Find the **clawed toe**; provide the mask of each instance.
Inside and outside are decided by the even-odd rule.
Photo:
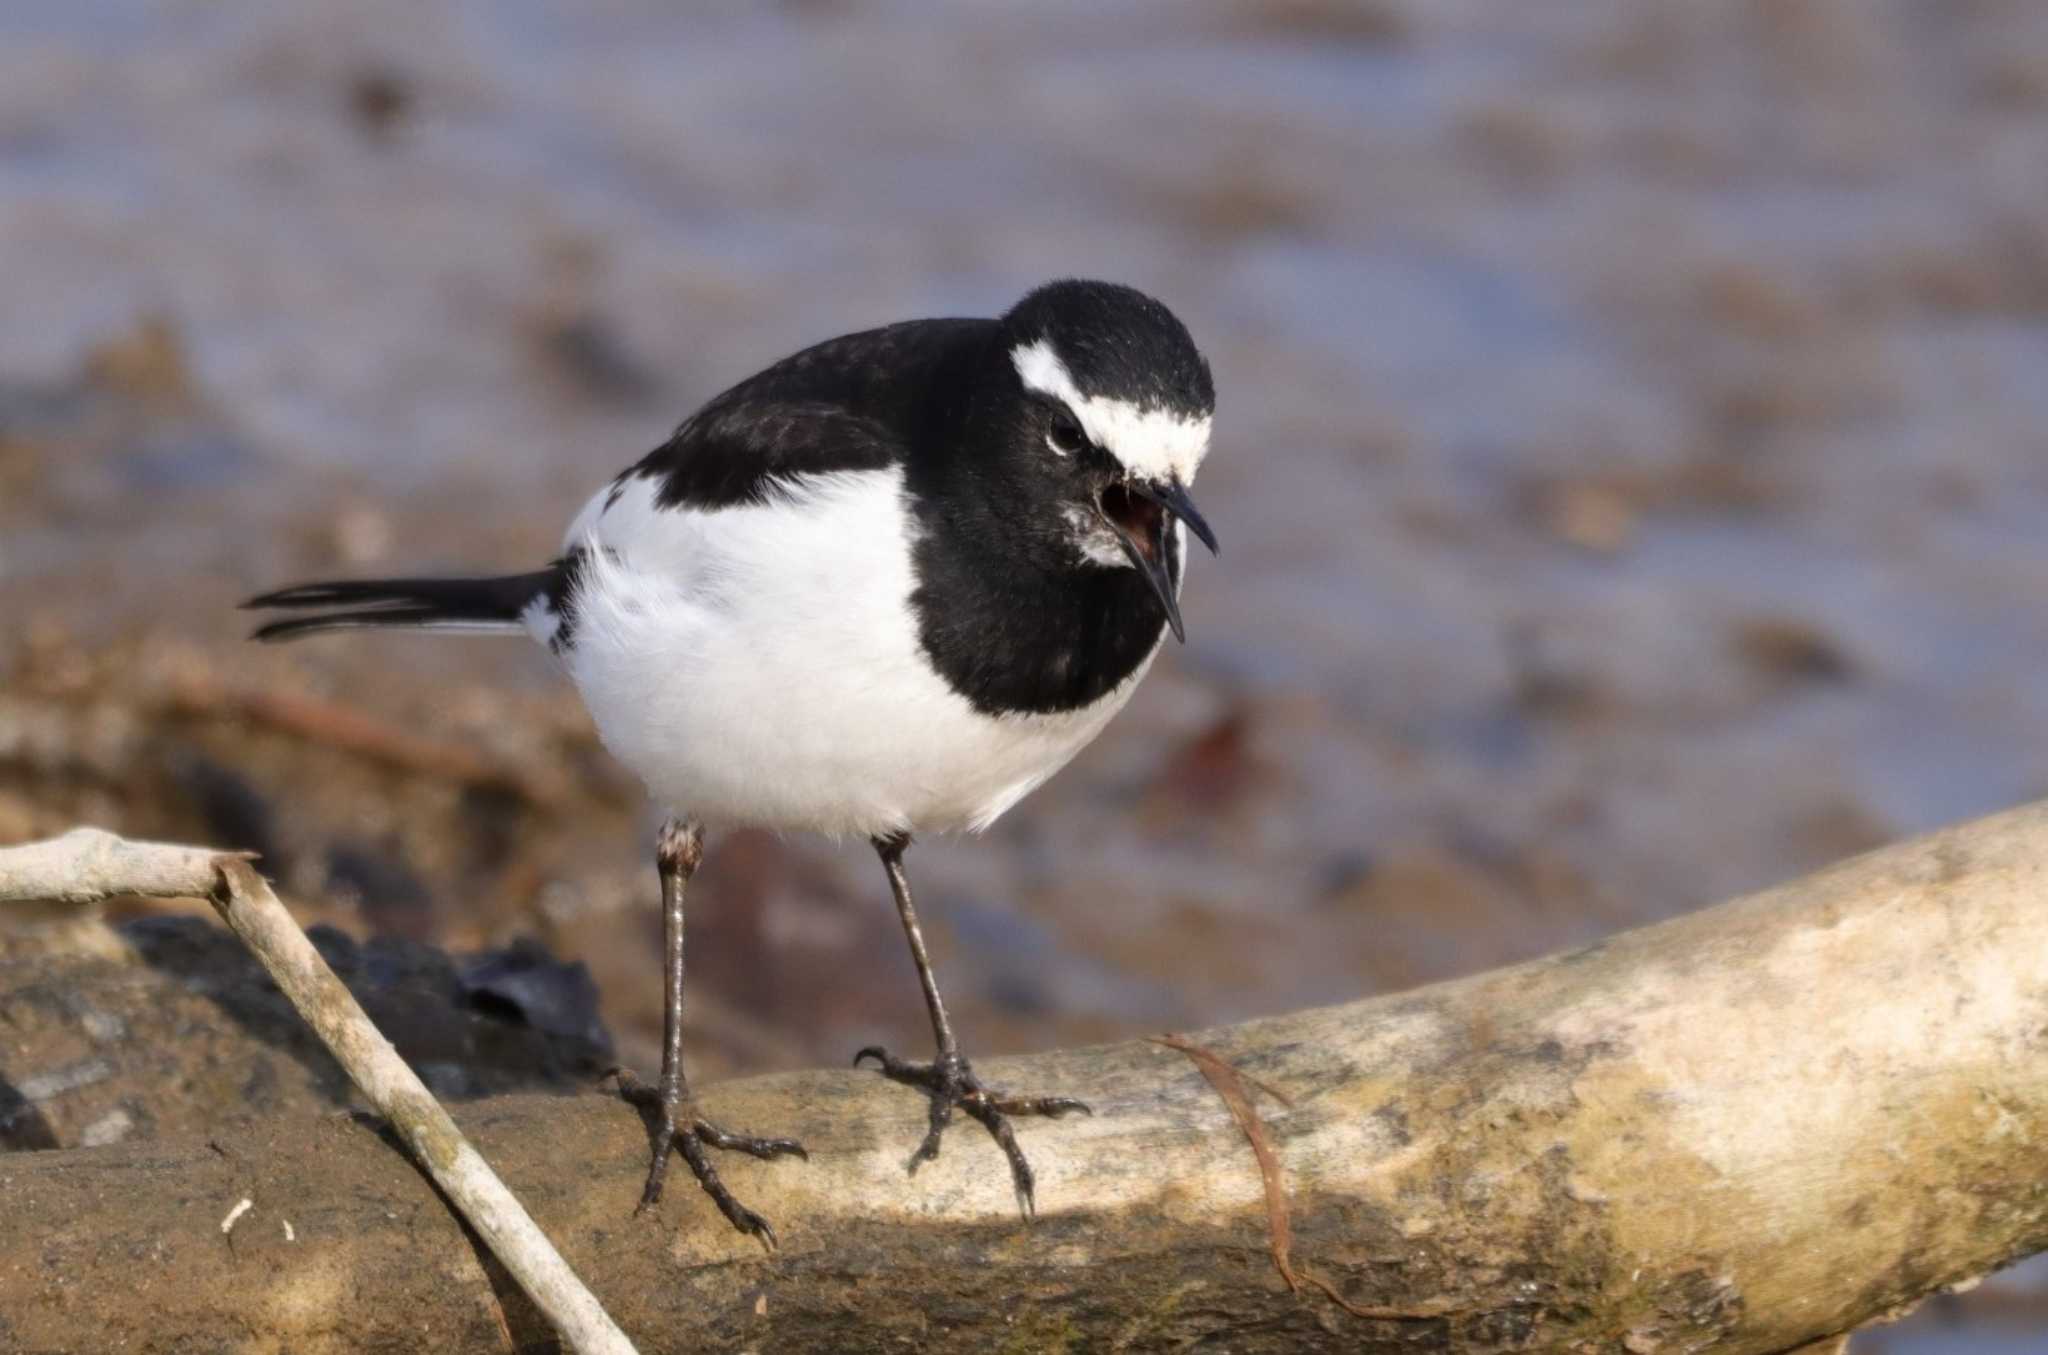
[[[671,1152],[679,1152],[715,1205],[737,1230],[759,1238],[771,1251],[777,1247],[777,1238],[766,1218],[741,1204],[724,1184],[704,1148],[709,1147],[745,1153],[765,1161],[787,1156],[809,1159],[802,1144],[795,1139],[749,1136],[728,1131],[696,1115],[689,1099],[664,1097],[660,1089],[640,1081],[629,1069],[617,1068],[606,1075],[616,1078],[620,1098],[645,1111],[653,1111],[651,1165],[635,1215],[646,1213],[660,1202]]]
[[[693,1125],[694,1134],[704,1142],[723,1150],[743,1152],[763,1160],[772,1160],[779,1157],[791,1156],[808,1161],[808,1152],[800,1142],[791,1138],[746,1136],[729,1132],[698,1118]]]
[[[1052,1096],[1028,1098],[1012,1097],[983,1087],[966,1060],[956,1053],[944,1054],[928,1064],[901,1060],[879,1045],[861,1049],[854,1058],[855,1067],[871,1058],[886,1078],[924,1091],[930,1100],[929,1130],[906,1164],[912,1175],[920,1165],[937,1157],[944,1131],[949,1125],[956,1107],[983,1125],[1007,1157],[1021,1212],[1028,1218],[1035,1213],[1035,1176],[1007,1119],[1014,1115],[1060,1116],[1075,1112],[1093,1114],[1089,1106],[1075,1098]]]

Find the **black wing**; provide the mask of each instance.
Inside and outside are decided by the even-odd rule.
[[[805,475],[884,468],[902,462],[919,426],[954,370],[995,326],[987,320],[921,320],[831,339],[783,360],[709,401],[665,442],[617,478],[612,497],[633,477],[655,481],[658,506],[710,509],[766,502],[777,487]]]

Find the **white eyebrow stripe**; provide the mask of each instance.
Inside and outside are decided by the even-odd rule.
[[[1163,409],[1148,409],[1118,398],[1084,396],[1074,384],[1071,374],[1049,340],[1041,339],[1012,348],[1011,359],[1025,387],[1064,402],[1092,441],[1114,455],[1128,470],[1148,478],[1171,478],[1190,484],[1208,448],[1212,422],[1208,417],[1188,418]]]
[[[1041,339],[1015,348],[1011,351],[1013,365],[1027,388],[1061,399],[1077,412],[1083,400],[1064,363],[1047,339]]]

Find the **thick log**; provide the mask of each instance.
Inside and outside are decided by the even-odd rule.
[[[997,1150],[971,1122],[951,1130],[940,1158],[907,1179],[903,1165],[924,1124],[918,1097],[871,1074],[820,1070],[709,1087],[705,1113],[729,1127],[803,1137],[812,1161],[718,1160],[735,1192],[774,1219],[784,1245],[772,1256],[728,1226],[681,1177],[655,1217],[632,1217],[648,1143],[637,1116],[605,1096],[505,1096],[457,1109],[459,1121],[641,1350],[1125,1349],[1782,1352],[1893,1314],[1927,1294],[2048,1246],[2048,807],[2033,806],[1856,859],[1804,881],[1556,957],[1391,997],[1250,1023],[1191,1037],[1292,1104],[1249,1093],[1290,1191],[1294,1266],[1377,1316],[1357,1316],[1311,1284],[1292,1293],[1277,1275],[1259,1163],[1219,1091],[1188,1054],[1150,1041],[985,1063],[992,1084],[1089,1099],[1093,1118],[1018,1124],[1039,1174],[1039,1218],[1021,1221]],[[157,1144],[0,1155],[0,1350],[488,1350],[545,1348],[550,1333],[374,1124],[327,1118],[262,1121],[214,1144]],[[245,1196],[254,1203],[224,1236],[221,1220]]]

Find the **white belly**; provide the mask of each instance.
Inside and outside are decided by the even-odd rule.
[[[1151,660],[1091,707],[1059,714],[986,716],[949,688],[924,659],[909,598],[914,586],[901,471],[834,473],[806,480],[773,507],[657,510],[650,481],[632,480],[609,510],[600,495],[572,528],[568,545],[592,550],[565,660],[606,745],[672,811],[716,827],[755,826],[871,836],[900,831],[985,827],[1074,756],[1124,704]]]

